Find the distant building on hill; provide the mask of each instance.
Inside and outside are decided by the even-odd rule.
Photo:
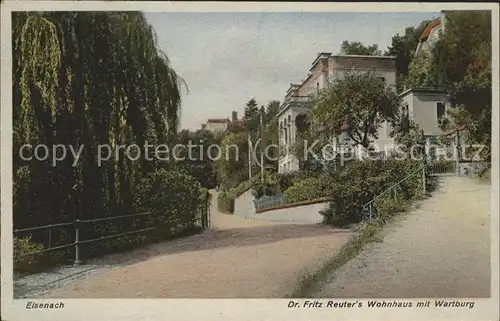
[[[233,111],[232,114],[231,119],[227,118],[220,118],[208,119],[207,122],[201,125],[201,129],[210,131],[215,134],[215,133],[234,132],[238,132],[245,131],[246,129],[244,120],[239,120],[238,118],[237,111]]]
[[[414,56],[416,57],[423,52],[429,52],[434,46],[445,29],[446,21],[446,15],[447,11],[442,11],[440,17],[430,22],[424,30],[420,36],[419,41]]]
[[[230,121],[228,118],[215,118],[213,119],[208,119],[206,123],[202,125],[202,129],[204,129],[210,131],[215,134],[216,133],[221,133],[227,131],[228,127],[229,127]]]

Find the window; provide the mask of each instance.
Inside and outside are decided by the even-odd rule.
[[[318,82],[316,85],[316,93],[319,94],[320,89],[319,84]]]
[[[442,118],[445,114],[445,107],[444,103],[440,102],[439,102],[435,105],[437,105],[437,118],[438,120]]]
[[[381,79],[383,83],[384,82],[385,83],[386,82],[386,78],[384,77],[379,77],[380,81]]]

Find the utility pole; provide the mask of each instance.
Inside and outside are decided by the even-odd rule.
[[[252,178],[252,162],[253,158],[252,155],[253,151],[250,132],[248,131],[247,130],[248,146],[248,170],[249,180],[253,179]]]
[[[263,116],[263,110],[262,108],[260,114],[261,140],[261,152],[260,150],[261,156],[261,160],[260,158],[261,164],[261,181],[264,182],[264,163],[263,165],[264,155],[263,151],[264,149],[264,135]]]
[[[456,175],[459,176],[460,176],[460,159],[462,155],[461,155],[460,151],[461,145],[460,136],[460,132],[459,128],[456,129],[455,138],[455,150],[456,148],[455,157]]]

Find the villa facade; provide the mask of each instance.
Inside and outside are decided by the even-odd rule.
[[[344,55],[333,55],[330,53],[320,53],[313,62],[309,74],[306,79],[299,84],[291,84],[287,92],[283,103],[277,116],[279,120],[280,156],[278,163],[280,173],[299,170],[299,161],[291,151],[291,147],[295,144],[297,136],[300,130],[300,125],[307,116],[313,106],[310,106],[314,96],[319,94],[319,92],[335,79],[340,79],[348,72],[358,72],[362,73],[370,71],[375,71],[383,78],[387,85],[391,87],[396,91],[396,62],[395,57],[389,56],[366,56]],[[379,136],[375,144],[389,148],[394,145],[394,140],[389,135],[391,131],[390,126],[385,122],[379,132]]]
[[[278,114],[279,121],[280,155],[278,163],[280,173],[298,170],[300,165],[298,160],[291,151],[291,147],[295,144],[297,135],[300,129],[298,125],[305,119],[312,108],[312,98],[335,79],[342,78],[346,72],[360,72],[375,71],[384,79],[387,85],[396,91],[396,57],[386,56],[371,56],[333,55],[329,53],[320,53],[313,62],[307,78],[299,84],[291,84],[287,92],[283,103]],[[400,95],[411,119],[420,127],[429,145],[433,143],[437,137],[444,134],[439,127],[439,120],[446,115],[448,109],[452,107],[447,93],[437,88],[406,88]],[[418,45],[415,51],[415,57],[425,52],[430,52],[445,30],[446,24],[446,11],[442,11],[440,17],[430,22],[420,36]],[[393,128],[385,122],[378,132],[378,139],[374,141],[375,145],[387,153],[394,147],[394,139],[389,136]]]

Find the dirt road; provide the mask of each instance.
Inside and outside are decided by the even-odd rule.
[[[467,178],[445,177],[440,191],[431,198],[422,202],[421,207],[412,213],[407,214],[404,218],[387,231],[382,243],[372,243],[358,256],[339,269],[321,291],[315,294],[314,297],[338,298],[342,297],[357,298],[407,298],[430,297],[477,298],[490,296],[490,185],[479,184]]]
[[[121,265],[97,275],[92,275],[37,297],[42,298],[265,298],[282,297],[293,290],[300,274],[307,270],[311,272],[319,267],[348,241],[351,232],[343,230],[335,230],[324,226],[314,225],[283,225],[253,221],[249,221],[232,216],[218,213],[216,208],[212,205],[212,228],[201,234],[186,238],[154,245],[122,256],[115,256],[113,260],[124,261]]]

